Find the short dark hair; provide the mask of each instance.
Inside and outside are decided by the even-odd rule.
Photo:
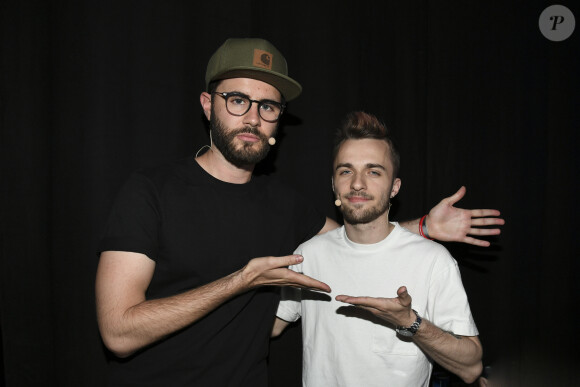
[[[348,114],[341,125],[335,133],[333,153],[333,161],[334,161],[342,144],[347,140],[352,139],[372,139],[383,140],[389,145],[390,153],[390,158],[393,165],[393,174],[392,178],[395,179],[398,175],[400,164],[400,155],[396,145],[393,139],[390,135],[386,127],[378,118],[371,114],[360,111],[355,111]]]
[[[208,84],[207,91],[209,94],[213,94],[216,90],[218,86],[221,82],[221,80],[216,80],[212,81]]]

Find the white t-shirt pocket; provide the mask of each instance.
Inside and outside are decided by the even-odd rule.
[[[372,335],[371,350],[376,353],[381,354],[388,354],[402,356],[417,356],[418,351],[418,347],[412,342],[411,338],[403,337],[397,334],[394,328],[375,323],[372,327]]]

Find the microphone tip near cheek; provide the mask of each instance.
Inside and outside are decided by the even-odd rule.
[[[268,139],[268,143],[272,146],[275,145],[276,141],[277,140],[273,137],[271,137]]]

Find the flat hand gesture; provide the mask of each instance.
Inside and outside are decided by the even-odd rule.
[[[415,321],[416,317],[411,308],[412,299],[405,286],[401,286],[397,291],[397,298],[354,297],[345,295],[340,295],[335,298],[338,301],[354,305],[370,312],[381,319],[386,321],[396,326],[409,326]]]
[[[288,269],[287,266],[294,265],[302,262],[305,259],[299,255],[290,255],[279,257],[264,257],[252,259],[241,271],[242,278],[246,282],[248,287],[252,288],[269,285],[274,286],[291,286],[295,287],[319,290],[326,292],[332,291],[327,284],[300,273]]]
[[[478,209],[470,210],[453,207],[466,193],[466,189],[463,185],[455,194],[440,201],[441,202],[431,209],[426,219],[429,236],[440,241],[450,241],[461,242],[478,246],[488,247],[490,242],[474,238],[468,235],[485,236],[496,235],[501,233],[499,228],[487,229],[489,228],[475,228],[480,226],[501,225],[505,223],[503,219],[496,217],[500,215],[499,210],[489,209]]]

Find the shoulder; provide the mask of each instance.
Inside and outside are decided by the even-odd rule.
[[[141,168],[134,171],[128,178],[127,183],[129,185],[147,186],[152,189],[159,191],[163,191],[164,187],[171,182],[194,182],[200,180],[201,174],[199,170],[196,166],[193,158],[184,158],[171,161],[155,166]]]
[[[166,180],[168,178],[180,175],[185,173],[196,174],[198,168],[195,168],[195,161],[191,158],[181,158],[183,159],[174,160],[152,167],[141,168],[135,171],[133,175],[143,178],[147,178],[155,182]]]
[[[456,263],[454,259],[445,246],[435,241],[427,239],[408,230],[397,223],[393,222],[396,226],[396,231],[398,234],[399,248],[408,252],[409,253],[413,253],[429,259],[434,259],[443,263],[455,265]]]
[[[436,252],[447,251],[445,247],[439,243],[433,240],[428,239],[414,233],[403,227],[397,222],[391,222],[395,225],[395,229],[402,241],[411,245]]]
[[[330,246],[337,245],[343,238],[344,230],[343,232],[344,226],[338,228],[327,232],[323,234],[316,235],[307,241],[299,245],[296,251],[300,252],[318,250],[324,248],[329,248]]]

